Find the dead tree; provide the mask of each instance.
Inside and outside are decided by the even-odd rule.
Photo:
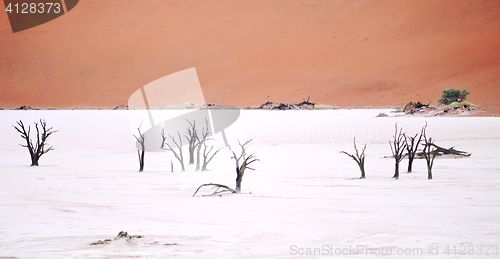
[[[365,179],[365,171],[364,166],[365,154],[366,144],[362,150],[361,154],[360,154],[356,145],[355,138],[354,139],[354,147],[356,152],[355,155],[347,153],[348,152],[342,151],[340,152],[343,153],[347,155],[353,159],[358,165],[361,172],[361,176],[360,179]]]
[[[165,133],[165,129],[163,127],[161,133],[162,142],[160,147],[161,149],[165,149],[166,137]]]
[[[171,139],[178,149],[178,152],[175,151],[168,142],[165,142],[168,148],[166,148],[166,150],[171,151],[180,163],[181,165],[181,170],[184,171],[185,171],[183,156],[182,149],[182,138],[180,135],[180,133],[176,133],[178,134],[179,142],[178,144],[175,138],[169,135],[170,139]],[[161,134],[164,135],[164,133]]]
[[[137,151],[139,159],[139,163],[140,167],[139,172],[143,172],[144,166],[145,147],[145,138],[143,132],[142,134],[140,128],[142,125],[142,121],[141,124],[137,129],[138,130],[139,136],[134,135],[134,136],[139,144],[141,145],[141,149],[140,150],[138,149]]]
[[[230,150],[233,154],[233,159],[235,159],[236,167],[236,171],[237,175],[236,180],[236,187],[235,189],[236,193],[240,193],[241,189],[241,184],[244,173],[246,169],[253,170],[255,169],[249,167],[250,164],[254,162],[259,160],[252,155],[254,154],[251,154],[247,156],[246,151],[246,145],[252,141],[252,139],[251,139],[246,142],[242,144],[238,141],[239,146],[240,145],[241,149],[241,153],[238,157],[235,152],[229,147]],[[241,160],[241,165],[240,163]]]
[[[432,169],[434,160],[437,154],[436,150],[433,148],[434,144],[432,138],[428,138],[426,134],[426,130],[427,124],[423,127],[422,132],[424,143],[422,143],[424,147],[422,152],[424,157],[426,161],[428,172],[428,180],[432,180]]]
[[[194,121],[191,123],[189,120],[188,122],[190,125],[189,129],[188,127],[187,135],[185,135],[185,139],[186,138],[188,142],[189,158],[189,165],[194,164],[194,153],[195,149],[199,144],[199,140],[198,133],[196,127],[196,122]]]
[[[198,139],[197,154],[196,171],[199,171],[200,169],[201,158],[200,160],[201,149],[202,147],[208,139],[209,138],[207,138],[210,133],[209,130],[208,122],[205,117],[206,127],[206,131],[205,128],[202,128],[202,132]]]
[[[402,128],[401,128],[398,133],[397,122],[395,125],[395,130],[396,128],[395,134],[393,137],[393,142],[389,141],[392,153],[395,160],[395,173],[393,177],[393,178],[398,179],[399,177],[399,165],[400,161],[404,158],[403,153],[405,149],[404,135],[402,132]]]
[[[408,160],[408,171],[406,172],[411,173],[412,171],[412,164],[418,149],[420,141],[421,141],[422,136],[423,135],[418,133],[413,136],[407,136],[406,134],[402,134],[404,135],[405,142],[405,146],[408,153],[407,152]]]
[[[26,140],[26,145],[22,145],[20,146],[28,148],[30,154],[31,162],[31,166],[39,166],[38,162],[41,156],[49,151],[53,150],[53,147],[45,148],[46,142],[49,136],[58,131],[53,129],[53,127],[47,128],[45,120],[40,119],[39,124],[35,121],[36,137],[36,141],[35,145],[30,137],[31,129],[29,125],[27,131],[22,121],[17,122],[17,126],[13,125],[14,128],[20,133],[22,138]],[[39,125],[41,128],[40,130]]]
[[[260,161],[252,154],[247,156],[246,149],[246,145],[253,140],[249,140],[243,144],[237,141],[241,148],[241,153],[239,156],[229,147],[230,150],[233,154],[233,159],[235,159],[237,176],[236,179],[236,188],[234,189],[224,185],[211,183],[201,185],[192,196],[195,196],[197,192],[202,188],[200,187],[208,186],[212,186],[215,188],[217,188],[211,195],[219,194],[225,192],[235,193],[237,194],[241,192],[241,184],[244,173],[246,169],[255,170],[248,165],[256,161]]]
[[[207,148],[206,141],[204,141],[203,144],[204,148],[203,155],[203,160],[202,171],[206,171],[207,170],[207,166],[208,164],[213,158],[221,149],[216,150],[215,152],[211,154],[212,150],[213,150],[213,146],[210,146],[210,147],[207,152]]]
[[[197,148],[197,156],[196,171],[200,171],[200,164],[202,172],[207,170],[207,166],[208,164],[212,159],[220,150],[220,149],[211,154],[212,150],[213,150],[213,146],[211,146],[208,150],[208,146],[206,144],[207,141],[212,140],[211,138],[207,138],[210,134],[209,129],[208,122],[209,121],[205,120],[206,124],[206,131],[204,127],[203,129],[202,127],[202,132],[199,138],[199,142]],[[203,154],[203,163],[201,166],[201,148],[204,147]]]

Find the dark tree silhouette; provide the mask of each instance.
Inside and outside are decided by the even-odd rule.
[[[395,173],[393,177],[393,178],[398,179],[399,177],[399,164],[401,160],[402,160],[404,156],[403,157],[404,148],[405,150],[404,136],[402,132],[402,128],[401,128],[398,133],[397,122],[395,125],[395,134],[393,137],[393,142],[389,141],[392,153],[395,160]]]
[[[145,138],[143,133],[141,133],[140,127],[142,126],[142,122],[141,121],[141,125],[137,128],[139,136],[134,135],[134,136],[139,144],[141,145],[141,149],[139,151],[139,149],[137,150],[139,159],[139,163],[140,167],[139,172],[143,172],[144,166],[145,147]]]
[[[423,155],[426,161],[428,172],[428,180],[432,180],[432,169],[434,160],[437,154],[436,149],[434,149],[434,146],[433,139],[427,137],[426,132],[427,124],[423,127],[422,131],[423,139],[424,142],[422,143],[424,147],[423,150]]]
[[[423,135],[418,133],[413,136],[409,136],[403,133],[405,141],[405,146],[408,153],[407,152],[408,158],[408,168],[407,172],[410,173],[412,172],[412,167],[413,161],[416,155],[422,136]]]
[[[353,156],[353,154],[350,154],[344,151],[340,151],[343,153],[347,155],[353,159],[358,165],[361,172],[361,176],[360,179],[365,179],[365,171],[364,166],[365,154],[366,144],[362,150],[361,154],[360,154],[356,145],[356,142],[354,137],[354,148],[356,152]]]
[[[53,147],[45,148],[46,142],[49,136],[58,131],[51,127],[47,128],[45,120],[40,119],[39,122],[35,122],[36,136],[36,141],[35,145],[30,137],[31,129],[29,125],[27,131],[22,121],[17,122],[17,126],[13,125],[14,128],[20,133],[22,138],[26,140],[26,145],[20,145],[27,148],[28,148],[30,154],[31,162],[31,166],[39,166],[39,162],[40,157],[53,149]]]

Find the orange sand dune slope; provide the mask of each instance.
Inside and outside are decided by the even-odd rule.
[[[70,12],[55,20],[22,32],[12,33],[6,12],[0,10],[0,106],[11,107],[26,104],[43,107],[69,107],[73,106],[106,107],[126,103],[130,95],[141,86],[172,73],[192,67],[196,68],[207,102],[242,106],[260,104],[267,101],[298,102],[309,96],[313,102],[343,106],[386,105],[401,105],[412,99],[436,103],[442,89],[453,87],[470,90],[469,101],[480,104],[496,106],[500,101],[500,1],[494,0],[379,0],[338,1],[302,0],[271,1],[265,0],[239,0],[201,1],[187,0],[129,1],[125,4],[112,1],[82,1]]]

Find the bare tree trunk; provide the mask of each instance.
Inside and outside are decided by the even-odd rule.
[[[410,173],[412,172],[412,166],[414,158],[417,152],[420,141],[421,141],[422,135],[417,133],[413,136],[407,136],[406,134],[402,134],[404,135],[405,142],[405,146],[408,153],[408,168],[407,172]],[[419,135],[418,140],[417,138]],[[416,139],[417,141],[415,142]]]
[[[365,174],[364,163],[361,165],[359,165],[361,173],[361,175],[360,179],[365,179]]]
[[[138,129],[139,136],[134,136],[138,142],[141,146],[141,150],[137,150],[138,152],[139,161],[140,167],[139,172],[143,172],[144,166],[145,145],[145,138],[143,133],[141,133],[140,128],[142,125],[142,121],[141,124],[137,129]]]
[[[194,164],[194,147],[189,146],[189,162],[190,166],[192,164]]]
[[[399,161],[396,160],[395,167],[395,173],[393,177],[393,178],[398,179],[399,177]]]
[[[196,162],[196,167],[195,171],[199,171],[200,169],[200,159],[201,161],[200,157],[201,143],[200,143],[197,148],[197,152],[196,157],[197,157]],[[204,140],[200,141],[203,142],[203,141]]]
[[[408,159],[408,167],[407,172],[410,173],[412,172],[412,166],[414,158],[413,156],[409,156]]]
[[[144,166],[144,156],[145,152],[143,149],[142,153],[140,150],[136,150],[138,151],[139,162],[140,166],[139,172],[143,172]]]
[[[237,173],[236,183],[236,187],[235,189],[236,193],[240,193],[241,191],[241,185],[243,176],[238,168],[236,169]]]
[[[434,147],[435,146],[432,139],[427,137],[426,132],[427,122],[426,124],[422,129],[422,134],[424,142],[423,144],[424,148],[423,149],[423,155],[426,160],[427,167],[428,171],[428,180],[432,180],[432,169],[434,160],[437,154],[436,149],[432,147]]]
[[[196,128],[196,123],[194,120],[192,123],[188,121],[189,125],[190,123],[190,128],[188,128],[187,136],[186,134],[185,137],[186,138],[188,142],[189,158],[189,165],[194,164],[194,152],[196,148],[199,144],[199,139],[198,134]]]

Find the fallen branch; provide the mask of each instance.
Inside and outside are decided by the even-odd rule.
[[[213,196],[224,192],[237,193],[235,190],[227,186],[219,184],[210,183],[208,184],[203,184],[200,186],[198,188],[193,195],[193,198],[201,188],[205,186],[213,186],[212,190],[213,189],[217,187],[217,189],[211,194],[205,196]],[[223,190],[220,191],[218,190],[222,188]]]
[[[448,149],[441,147],[433,143],[429,143],[430,146],[436,148],[431,151],[435,156],[450,155],[452,155],[464,157],[470,157],[471,155],[471,153],[454,149],[454,147],[452,147]],[[421,159],[425,158],[423,152],[420,152],[416,154],[416,158]]]

